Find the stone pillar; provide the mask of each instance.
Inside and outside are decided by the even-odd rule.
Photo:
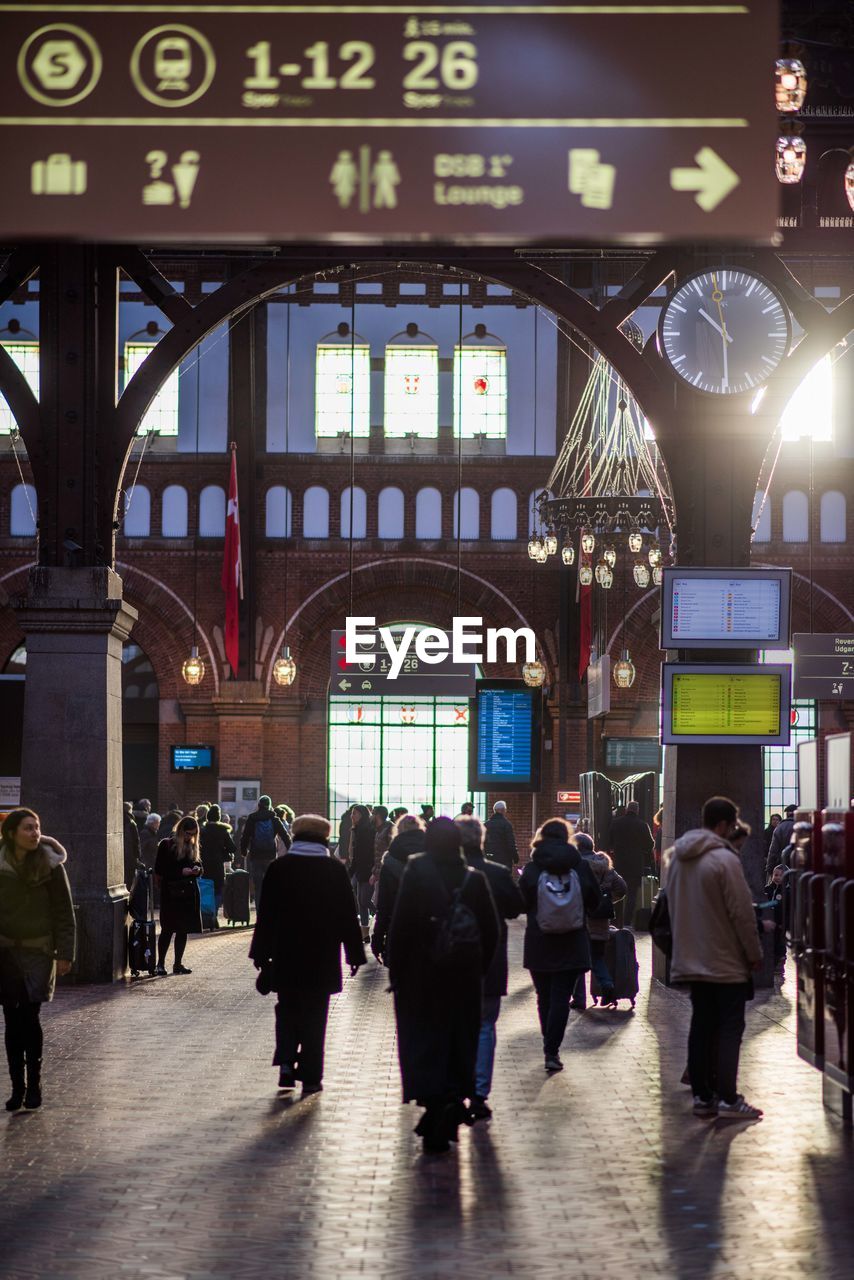
[[[138,615],[123,599],[121,578],[107,567],[76,568],[38,567],[31,570],[27,593],[13,602],[27,646],[22,767],[22,802],[39,812],[44,830],[68,848],[68,869],[78,922],[78,950],[75,976],[84,981],[111,981],[122,977],[125,969],[125,910],[127,895],[124,882],[122,800],[122,703],[121,670],[122,648]]]

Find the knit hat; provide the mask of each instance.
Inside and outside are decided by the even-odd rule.
[[[295,818],[292,825],[292,833],[294,837],[309,840],[327,841],[330,835],[332,827],[328,819],[316,814],[304,814]]]

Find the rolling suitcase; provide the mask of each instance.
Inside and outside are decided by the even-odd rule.
[[[612,927],[609,932],[609,937],[606,947],[605,960],[614,982],[614,993],[617,1000],[628,999],[634,1009],[639,989],[638,972],[634,935],[630,929],[617,929]],[[591,994],[596,997],[601,997],[601,988],[594,974],[591,973]]]
[[[653,903],[659,889],[659,878],[654,875],[644,875],[641,880],[637,903],[635,912],[634,925],[635,930],[645,931],[649,930],[649,924]]]
[[[138,978],[144,972],[154,977],[157,961],[156,938],[156,927],[154,919],[153,886],[153,872],[148,868],[139,863],[130,892],[129,909],[131,919],[128,930],[128,964],[132,978]]]
[[[203,929],[208,930],[214,930],[217,926],[217,912],[214,880],[202,876],[198,882]]]
[[[234,870],[225,877],[223,896],[223,914],[231,926],[250,923],[249,895],[250,879],[249,873],[244,870]]]

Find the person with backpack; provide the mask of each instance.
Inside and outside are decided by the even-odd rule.
[[[267,869],[277,856],[276,840],[280,838],[286,849],[291,846],[291,838],[284,825],[273,811],[271,797],[263,794],[259,799],[257,810],[248,815],[240,841],[241,854],[248,857],[254,892],[256,917],[259,909],[263,882]]]
[[[405,868],[387,938],[386,954],[395,1005],[398,1051],[405,1104],[413,1100],[426,1109],[415,1131],[422,1139],[425,1152],[445,1152],[457,1137],[458,1125],[473,1121],[465,1101],[475,1095],[475,1068],[481,1022],[482,980],[490,966],[500,935],[499,921],[485,874],[467,866],[462,853],[460,835],[451,818],[441,817],[430,823],[425,835],[426,852],[411,856]]]
[[[588,834],[577,832],[571,840],[589,866],[597,880],[601,896],[600,905],[595,914],[586,916],[586,926],[590,940],[591,968],[600,985],[602,1006],[616,1004],[614,980],[605,960],[611,922],[615,917],[615,905],[625,898],[627,891],[626,881],[615,871],[610,856],[603,851],[596,851],[593,840]],[[581,1012],[586,1008],[586,977],[583,973],[578,980],[570,1006]]]
[[[207,810],[207,818],[200,826],[200,842],[201,856],[205,869],[206,877],[213,881],[215,902],[214,929],[219,927],[218,915],[222,906],[226,869],[231,865],[236,849],[231,830],[222,820],[221,807],[217,804],[211,804]]]
[[[398,891],[405,867],[411,855],[425,851],[425,825],[417,815],[405,813],[398,820],[388,851],[383,860],[380,870],[377,891],[377,905],[370,950],[379,963],[384,963],[388,932],[397,898]]]
[[[541,825],[532,842],[530,860],[523,869],[519,885],[527,914],[522,965],[529,970],[536,993],[538,1014],[542,1033],[545,1070],[551,1074],[564,1070],[559,1053],[569,1016],[570,1000],[579,977],[591,968],[590,940],[585,926],[587,913],[596,914],[601,907],[602,897],[595,875],[577,848],[570,843],[571,829],[566,820],[554,818]]]

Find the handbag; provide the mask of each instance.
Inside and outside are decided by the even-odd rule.
[[[667,896],[664,889],[660,889],[653,902],[649,923],[649,931],[654,943],[667,958],[672,958],[673,944],[672,927]]]

